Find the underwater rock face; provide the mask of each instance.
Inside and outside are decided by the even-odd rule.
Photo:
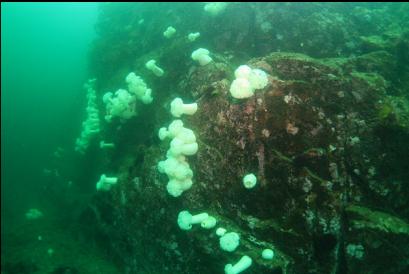
[[[223,75],[224,66],[207,70],[208,78],[193,74],[187,84],[193,89],[192,96],[200,99],[197,113],[184,121],[197,133],[200,150],[190,162],[195,173],[195,186],[178,200],[172,199],[166,194],[165,180],[155,169],[156,162],[163,157],[156,147],[145,149],[141,178],[122,185],[114,197],[112,219],[116,224],[113,234],[127,239],[127,244],[135,250],[153,240],[154,235],[167,235],[158,237],[154,245],[167,246],[166,259],[170,269],[184,269],[185,273],[211,273],[215,271],[184,260],[187,255],[200,261],[206,253],[210,260],[217,262],[223,258],[232,258],[219,250],[215,236],[196,228],[192,234],[184,235],[175,227],[175,217],[181,208],[206,210],[217,218],[222,226],[241,235],[240,254],[249,254],[256,263],[253,270],[263,274],[272,271],[287,273],[305,273],[314,269],[321,273],[347,268],[349,273],[361,273],[383,269],[382,262],[379,266],[372,260],[381,255],[389,259],[397,274],[405,265],[401,257],[394,256],[396,249],[404,249],[409,239],[408,224],[397,216],[370,210],[374,206],[392,212],[408,205],[408,201],[397,198],[408,194],[408,188],[400,185],[400,193],[382,179],[392,174],[378,174],[378,170],[383,164],[383,150],[376,132],[381,126],[376,105],[386,91],[381,75],[354,72],[331,60],[322,61],[298,54],[274,53],[264,57],[250,60],[249,65],[266,71],[269,75],[269,86],[248,100],[235,101],[229,96],[227,80],[222,76],[212,84],[207,80],[215,75]],[[242,177],[250,171],[256,173],[259,183],[250,192],[242,186]],[[276,254],[273,261],[267,262],[259,256],[264,248],[272,248]],[[124,178],[133,178],[131,164],[122,163],[120,172]],[[114,239],[112,243],[125,260],[133,253],[126,253]],[[172,262],[173,256],[179,257],[179,263]],[[396,174],[395,180],[404,180],[405,178]],[[393,191],[395,199],[390,199],[388,193]],[[383,223],[390,218],[388,227]],[[395,273],[390,270],[384,269],[385,273]],[[155,258],[152,253],[147,260]]]
[[[349,72],[329,61],[324,62],[297,54],[274,53],[268,56],[250,61],[251,66],[267,69],[271,76],[269,88],[242,102],[232,103],[226,90],[219,90],[215,97],[203,97],[198,114],[190,119],[193,130],[200,132],[199,143],[201,147],[193,167],[197,172],[196,180],[204,182],[191,199],[196,204],[203,192],[217,201],[217,210],[238,223],[251,223],[250,230],[243,229],[261,242],[269,242],[292,259],[279,267],[285,272],[291,269],[297,273],[302,273],[313,266],[322,273],[328,273],[331,269],[348,266],[339,257],[352,240],[356,231],[352,230],[350,222],[355,221],[346,209],[353,204],[375,205],[397,209],[401,206],[378,201],[376,191],[371,189],[371,184],[379,184],[379,188],[388,188],[379,179],[368,180],[375,172],[364,168],[371,166],[374,170],[381,165],[383,160],[372,156],[381,150],[374,132],[378,125],[374,120],[377,115],[376,105],[386,90],[381,81],[375,85],[355,73]],[[365,255],[370,261],[380,250],[399,265],[400,258],[393,259],[393,252],[384,251],[388,244],[379,242],[386,236],[381,234],[375,249],[374,244],[361,242],[366,248]],[[250,192],[246,192],[240,184],[240,179],[248,171],[256,172],[261,185]],[[356,270],[350,265],[351,274],[376,269],[380,266],[366,266],[365,260],[352,263]],[[408,234],[406,230],[401,233],[401,241],[408,243]],[[365,234],[368,228],[363,224],[358,230]],[[392,238],[392,243],[402,246]],[[289,132],[289,127],[298,129]],[[248,252],[258,248],[253,246]],[[408,225],[402,220],[403,227]]]
[[[137,145],[130,146],[115,155],[113,166],[117,167],[120,184],[111,193],[98,195],[94,201],[97,226],[129,274],[142,270],[146,273],[222,273],[225,263],[237,261],[241,255],[250,255],[254,264],[245,273],[403,273],[408,266],[409,247],[409,185],[409,153],[407,143],[409,132],[405,109],[408,98],[388,97],[391,88],[401,95],[404,90],[395,72],[400,67],[391,51],[397,45],[390,41],[379,46],[368,46],[374,39],[362,38],[364,54],[352,48],[359,46],[344,43],[358,38],[346,16],[328,10],[322,13],[314,12],[302,20],[310,42],[299,48],[302,38],[296,33],[290,38],[276,32],[275,25],[310,11],[314,5],[300,11],[291,11],[290,7],[272,10],[268,4],[252,5],[241,24],[235,24],[234,11],[244,7],[231,4],[224,13],[225,19],[210,24],[206,31],[200,28],[201,40],[208,40],[215,60],[204,67],[190,63],[190,52],[175,35],[170,45],[160,49],[147,49],[147,45],[155,45],[148,33],[145,44],[136,43],[141,51],[134,65],[119,56],[128,53],[117,48],[108,50],[105,62],[119,65],[115,74],[105,70],[101,75],[110,74],[102,88],[109,86],[123,67],[134,67],[156,54],[163,57],[161,63],[169,73],[162,82],[152,81],[152,89],[157,92],[156,108]],[[173,90],[199,104],[197,112],[182,121],[196,133],[199,150],[189,161],[194,174],[194,185],[179,198],[170,197],[166,190],[167,179],[157,171],[156,164],[163,159],[168,145],[157,141],[156,130],[169,123],[170,115],[166,106],[176,97],[168,90]],[[216,218],[219,225],[240,235],[240,245],[234,254],[227,254],[218,247],[219,240],[213,231],[194,227],[187,233],[179,229],[176,222],[178,213],[185,208],[198,213],[205,211]],[[268,85],[248,99],[236,100],[230,96],[229,89],[237,63],[237,59],[255,69],[261,69],[268,74]],[[253,172],[257,178],[257,184],[251,191],[243,187],[242,177]],[[274,260],[264,261],[260,254],[267,248],[274,250]],[[176,21],[184,19],[176,6],[169,15]],[[256,41],[256,46],[262,54],[252,54],[250,41]],[[199,17],[194,25],[205,25],[211,19]],[[260,23],[260,30],[253,32],[248,27],[255,22]],[[133,138],[129,133],[118,138],[117,143]],[[354,8],[353,17],[369,12]],[[340,52],[353,52],[354,56],[338,57]],[[275,52],[281,49],[311,54]],[[281,17],[287,12],[289,19]],[[148,30],[161,27],[153,25]],[[345,49],[337,48],[341,43]]]

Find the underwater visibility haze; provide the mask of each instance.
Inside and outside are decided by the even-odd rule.
[[[132,274],[234,274],[243,273],[302,274],[409,273],[409,3],[288,3],[234,2],[163,3],[1,3],[1,274],[127,273]]]

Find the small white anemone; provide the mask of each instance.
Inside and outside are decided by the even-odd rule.
[[[240,241],[240,237],[238,233],[234,232],[230,232],[225,234],[220,238],[220,239],[219,243],[221,248],[222,249],[229,252],[233,252],[239,245]]]
[[[170,26],[163,32],[164,37],[168,38],[168,39],[172,37],[173,37],[176,32],[176,29],[174,27]]]
[[[240,65],[235,71],[235,76],[237,79],[240,78],[248,79],[252,71],[252,70],[249,66],[245,65]]]
[[[187,39],[191,42],[194,42],[199,36],[200,38],[200,33],[198,32],[194,32],[196,33],[189,33],[187,38],[189,38]]]
[[[254,95],[254,90],[248,80],[243,78],[238,78],[233,81],[231,85],[230,90],[231,95],[235,98],[240,99],[248,98]]]
[[[188,115],[192,115],[196,113],[197,109],[197,103],[185,104],[181,98],[177,97],[171,103],[171,114],[175,117],[179,117],[184,114]]]
[[[198,150],[198,145],[196,142],[190,143],[186,143],[180,138],[175,137],[171,142],[170,145],[170,150],[169,150],[172,155],[176,157],[180,155],[184,155],[189,156],[196,154]]]
[[[192,215],[189,211],[184,210],[179,213],[177,222],[178,222],[179,227],[183,230],[189,230],[191,229],[193,224],[197,224],[202,222],[210,216],[206,213],[201,213],[196,215]]]
[[[245,255],[234,265],[228,263],[225,267],[225,274],[237,274],[242,272],[248,268],[252,265],[252,260],[249,256]]]
[[[248,79],[251,85],[254,89],[262,89],[267,86],[268,82],[268,78],[266,73],[262,70],[258,69],[253,69],[250,74]]]
[[[145,65],[145,66],[147,69],[152,71],[155,75],[159,77],[163,76],[164,72],[163,69],[162,69],[156,65],[156,61],[152,59],[153,60],[149,60]]]
[[[257,69],[252,69],[246,65],[240,65],[235,71],[235,75],[236,79],[232,83],[230,88],[230,92],[233,97],[239,99],[249,98],[254,95],[254,90],[262,89],[266,87],[268,83],[268,78],[267,74],[263,70]]]
[[[253,188],[256,184],[257,183],[257,179],[255,175],[252,173],[248,174],[243,177],[243,184],[245,187],[245,188],[249,189]]]
[[[117,184],[118,178],[116,177],[108,177],[104,174],[102,174],[99,181],[97,182],[96,187],[96,188],[99,192],[100,190],[105,191],[109,191],[113,185]]]
[[[266,260],[271,260],[275,257],[273,256],[275,255],[273,250],[271,249],[264,249],[262,252],[262,258]]]
[[[222,227],[218,227],[220,228],[217,228],[216,233],[217,236],[221,237],[228,231],[224,228]]]
[[[206,49],[202,48],[199,48],[193,52],[191,56],[193,60],[198,61],[201,66],[204,66],[208,64],[212,61],[212,59],[209,55],[210,52]]]
[[[220,14],[225,10],[229,3],[225,2],[208,2],[204,7],[204,11],[213,16],[216,16]]]
[[[201,227],[206,229],[210,229],[216,226],[217,220],[213,216],[209,216],[208,218],[201,222]]]
[[[101,142],[100,140],[100,147],[101,149],[105,149],[108,148],[108,149],[116,147],[115,146],[115,144],[113,143],[106,143],[106,142],[102,140]]]
[[[169,137],[169,132],[166,127],[163,127],[159,129],[158,136],[161,141],[162,139],[162,141],[168,137]]]

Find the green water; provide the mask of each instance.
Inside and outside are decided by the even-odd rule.
[[[64,255],[70,261],[81,247],[73,245],[75,239],[71,237],[65,238],[66,231],[61,231],[59,227],[66,225],[67,221],[57,225],[55,220],[70,216],[62,212],[58,204],[62,197],[56,197],[52,189],[56,183],[66,184],[68,179],[59,177],[52,180],[44,174],[43,170],[47,168],[53,171],[56,166],[53,154],[57,147],[70,147],[75,139],[82,116],[81,109],[84,103],[82,86],[89,74],[87,67],[87,56],[91,42],[95,35],[93,26],[96,22],[97,4],[7,3],[2,3],[1,20],[2,27],[1,36],[1,80],[1,122],[1,190],[2,246],[2,273],[48,273],[57,266],[50,263],[51,259],[44,260],[48,249],[68,245]],[[51,213],[54,207],[59,208],[49,220],[38,227],[22,223],[26,209],[40,206],[47,207]],[[18,242],[24,242],[22,246],[13,241],[9,233],[18,235]],[[29,264],[33,259],[44,266],[39,268]],[[13,262],[7,266],[9,255]],[[67,262],[57,262],[65,267]],[[42,236],[44,240],[39,242],[38,236]],[[85,265],[88,257],[84,256]]]

